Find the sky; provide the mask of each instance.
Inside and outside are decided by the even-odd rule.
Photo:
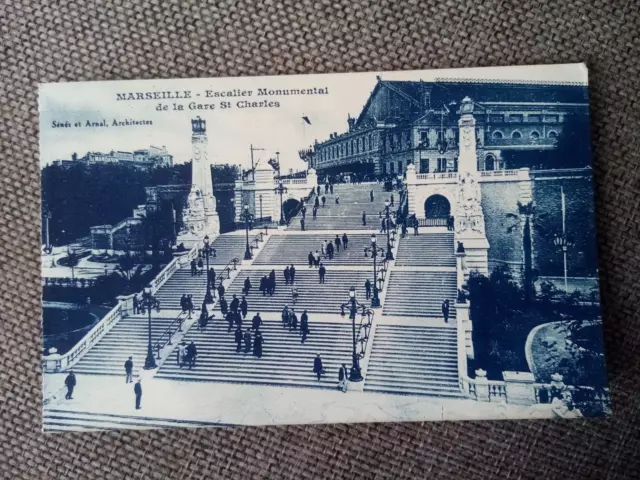
[[[263,149],[254,153],[254,160],[266,161],[279,151],[282,171],[305,169],[306,164],[299,159],[298,150],[311,145],[315,139],[326,140],[332,132],[342,133],[347,130],[347,115],[357,117],[376,84],[378,74],[384,80],[419,80],[432,81],[438,78],[457,78],[586,82],[587,73],[584,64],[535,67],[462,69],[282,76],[93,82],[46,84],[40,86],[39,106],[40,112],[40,163],[42,167],[58,159],[70,159],[74,151],[81,157],[88,151],[108,152],[112,150],[132,151],[153,146],[165,146],[178,164],[191,160],[192,152],[190,120],[198,116],[207,121],[208,155],[211,164],[238,164],[246,168],[250,166],[250,145]],[[191,99],[117,100],[117,93],[160,92],[190,91]],[[328,89],[328,95],[258,96],[257,89],[306,89],[315,87]],[[279,108],[238,108],[237,101],[279,101]],[[235,89],[253,92],[251,96],[224,98],[206,98],[207,92],[227,92]],[[151,121],[152,125],[123,127],[113,126],[112,122],[126,119]],[[214,105],[213,109],[202,110],[188,109],[191,102],[202,105]],[[86,122],[99,122],[104,119],[109,127],[86,127]],[[53,127],[54,122],[71,124],[69,128]],[[221,109],[221,101],[230,101],[232,108]],[[311,124],[303,126],[302,115],[310,118]],[[182,105],[183,111],[174,110],[174,105]],[[166,106],[166,110],[158,111],[160,105]],[[77,121],[83,126],[74,127]]]

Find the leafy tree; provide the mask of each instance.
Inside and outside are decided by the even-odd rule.
[[[507,228],[507,233],[512,233],[518,229],[520,224],[519,219],[524,216],[525,220],[522,235],[523,239],[522,244],[524,271],[523,276],[524,298],[526,303],[530,304],[535,294],[533,267],[532,248],[532,239],[531,232],[533,217],[535,213],[535,204],[531,201],[525,204],[517,201],[518,215],[510,213],[505,215],[517,221]]]

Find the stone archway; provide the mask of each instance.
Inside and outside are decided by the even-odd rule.
[[[426,199],[424,205],[425,213],[425,217],[427,220],[427,225],[440,226],[446,226],[447,219],[451,213],[451,206],[449,200],[442,195],[437,194],[433,194]]]

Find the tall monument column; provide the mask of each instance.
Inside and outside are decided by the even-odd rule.
[[[459,144],[458,177],[456,189],[455,234],[456,242],[462,242],[466,253],[466,277],[471,270],[477,270],[484,275],[488,275],[488,257],[487,253],[489,245],[485,232],[484,216],[481,204],[481,191],[477,166],[476,139],[476,122],[473,114],[474,106],[473,102],[469,97],[465,97],[462,101],[460,109],[459,130]]]
[[[216,199],[213,194],[211,168],[208,159],[208,141],[206,133],[206,122],[199,117],[192,120],[192,184],[187,200],[187,205],[183,212],[183,228],[178,237],[178,243],[183,243],[188,247],[201,242],[205,235],[212,237],[218,234],[220,230],[219,219],[216,208]]]

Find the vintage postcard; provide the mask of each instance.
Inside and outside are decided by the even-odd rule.
[[[39,94],[42,195],[43,382],[45,431],[352,422],[595,417],[611,415],[602,339],[589,126],[588,74],[584,64],[542,66],[260,77],[90,82],[41,85]]]

